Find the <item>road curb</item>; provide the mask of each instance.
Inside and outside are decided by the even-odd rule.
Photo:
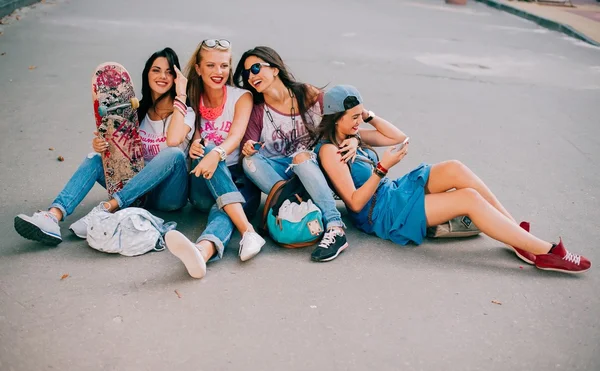
[[[513,14],[534,22],[543,27],[556,31],[561,32],[567,35],[588,43],[592,45],[600,47],[600,43],[592,39],[568,25],[548,19],[508,5],[492,0],[474,0],[483,3],[487,5]]]
[[[40,1],[41,0],[0,0],[0,18],[10,14],[15,10],[23,7],[31,5]]]

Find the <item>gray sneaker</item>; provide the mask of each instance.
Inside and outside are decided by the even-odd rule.
[[[101,202],[98,206],[94,207],[90,212],[83,217],[72,224],[69,228],[76,236],[83,239],[87,239],[87,229],[90,218],[90,216],[100,212],[109,212],[104,205],[104,202]]]
[[[27,239],[40,242],[47,245],[55,246],[62,242],[62,239],[59,226],[58,221],[54,215],[47,211],[38,211],[30,217],[23,214],[16,216],[14,220],[14,228],[21,236]]]

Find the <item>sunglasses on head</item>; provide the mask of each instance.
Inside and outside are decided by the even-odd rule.
[[[250,66],[250,68],[246,69],[243,70],[243,76],[247,81],[248,77],[249,79],[250,73],[257,75],[260,71],[263,65],[264,66],[268,67],[272,66],[268,63],[264,62],[259,62]]]
[[[208,39],[203,41],[201,46],[205,46],[209,48],[214,48],[218,46],[225,49],[229,49],[231,46],[231,42],[225,39]]]

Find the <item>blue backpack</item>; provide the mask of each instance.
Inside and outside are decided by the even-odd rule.
[[[267,197],[263,211],[262,226],[263,231],[267,231],[270,236],[278,245],[288,248],[297,248],[311,246],[318,242],[321,238],[324,231],[321,211],[315,207],[308,207],[312,202],[307,192],[298,177],[294,175],[291,179],[278,181],[272,188]],[[291,209],[298,211],[293,219],[288,217],[284,209],[290,210]]]

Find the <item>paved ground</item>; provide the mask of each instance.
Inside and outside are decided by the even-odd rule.
[[[351,248],[335,261],[323,265],[309,262],[310,250],[285,251],[269,244],[257,258],[243,265],[236,257],[237,236],[221,262],[210,265],[207,277],[200,281],[190,279],[177,259],[165,251],[132,258],[100,254],[67,232],[67,226],[104,198],[104,191],[96,188],[63,226],[64,242],[56,248],[45,248],[20,238],[12,228],[14,215],[46,207],[89,151],[93,124],[89,83],[94,66],[106,60],[117,60],[133,71],[140,71],[150,53],[169,44],[186,60],[197,43],[206,37],[226,37],[233,41],[237,54],[259,43],[273,46],[282,54],[299,79],[321,85],[350,82],[360,88],[369,108],[396,123],[412,137],[411,151],[404,163],[391,170],[396,177],[420,163],[456,158],[470,165],[495,191],[517,218],[531,220],[534,232],[547,240],[562,236],[567,246],[599,263],[600,171],[596,162],[600,153],[598,106],[600,99],[600,50],[473,1],[465,7],[449,7],[441,1],[402,2],[374,1],[306,1],[283,5],[280,1],[183,2],[60,0],[43,3],[0,29],[0,129],[0,205],[0,370],[258,370],[596,370],[600,368],[599,270],[575,277],[543,272],[524,265],[498,243],[486,237],[451,242],[429,241],[417,248],[397,246],[349,229]],[[189,209],[161,217],[176,221],[187,236],[196,237],[205,225],[206,217]]]

